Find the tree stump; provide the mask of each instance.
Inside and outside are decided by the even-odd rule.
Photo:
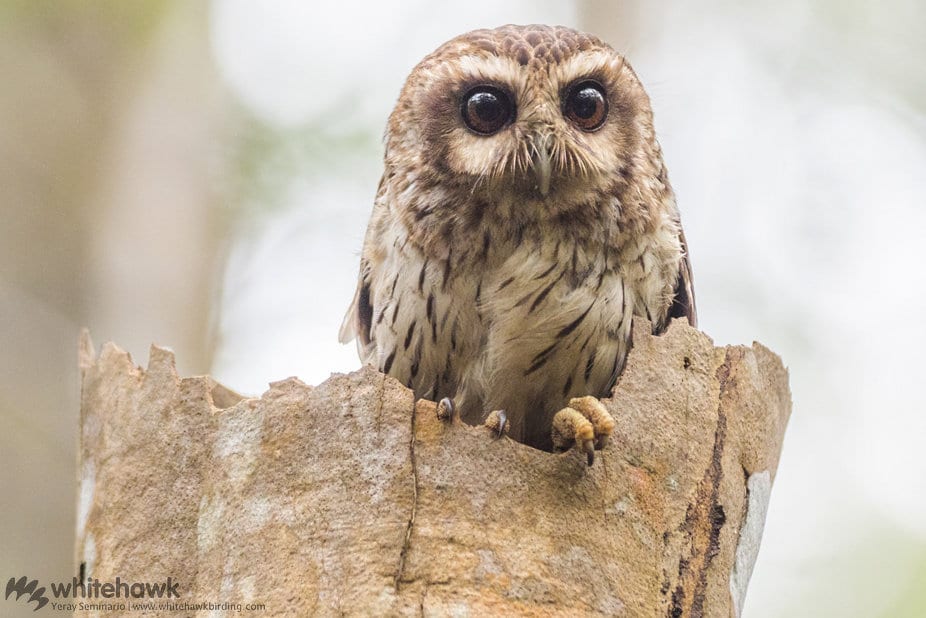
[[[82,392],[77,561],[85,580],[178,583],[180,598],[169,600],[190,615],[213,615],[207,604],[262,604],[264,615],[659,616],[739,616],[757,552],[791,403],[787,373],[778,357],[761,345],[720,347],[681,321],[675,321],[663,336],[650,336],[647,323],[635,325],[634,348],[608,406],[617,423],[612,441],[589,468],[581,453],[551,454],[493,435],[488,429],[437,419],[434,402],[415,400],[410,389],[370,368],[333,377],[316,387],[292,378],[275,383],[259,398],[243,398],[208,377],[178,378],[171,351],[152,346],[147,370],[136,367],[126,353],[108,343],[97,357],[86,334],[81,343]]]

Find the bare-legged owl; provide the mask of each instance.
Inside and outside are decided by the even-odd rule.
[[[434,400],[448,397],[464,421],[480,424],[490,413],[497,426],[500,410],[510,437],[543,450],[564,450],[576,445],[590,455],[605,444],[615,422],[596,398],[608,396],[628,356],[633,316],[646,317],[658,333],[674,316],[696,321],[690,267],[676,203],[655,135],[649,99],[628,61],[597,38],[565,27],[510,26],[461,34],[422,60],[407,78],[385,134],[385,167],[363,246],[357,292],[340,333],[344,343],[356,337],[362,360],[410,386],[417,396]]]

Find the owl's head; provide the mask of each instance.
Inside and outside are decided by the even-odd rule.
[[[456,187],[474,196],[502,200],[507,196],[535,210],[554,209],[581,202],[614,190],[614,185],[629,177],[638,163],[652,158],[652,117],[647,95],[625,59],[598,38],[564,27],[511,25],[489,30],[477,30],[450,40],[424,59],[409,76],[390,120],[386,142],[386,161],[391,170],[415,170],[416,182]]]

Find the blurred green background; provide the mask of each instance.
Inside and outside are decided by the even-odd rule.
[[[89,326],[97,342],[114,340],[144,365],[151,341],[174,348],[182,374],[211,373],[234,389],[258,395],[269,381],[295,374],[311,384],[359,365],[352,347],[336,344],[337,327],[353,293],[360,245],[380,170],[382,130],[404,78],[421,57],[460,31],[509,23],[561,23],[596,33],[627,55],[648,89],[691,248],[703,329],[719,343],[762,342],[781,354],[791,371],[794,411],[744,615],[754,618],[802,616],[915,617],[926,615],[926,417],[921,390],[926,217],[926,4],[918,0],[783,2],[568,1],[429,3],[422,0],[318,4],[290,1],[141,2],[54,0],[1,0],[0,5],[0,405],[0,582],[14,575],[56,580],[72,577],[78,399],[76,344],[80,326]],[[2,614],[24,608],[2,600]]]

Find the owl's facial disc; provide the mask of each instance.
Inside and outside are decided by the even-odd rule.
[[[632,168],[649,117],[648,100],[631,69],[620,55],[602,44],[573,49],[560,45],[554,39],[531,45],[537,56],[467,38],[451,43],[425,60],[409,79],[391,119],[387,156],[389,165],[399,169],[412,164],[421,166],[409,172],[428,181],[458,188],[489,203],[519,204],[526,216],[546,216],[596,199],[624,179],[614,171]]]
[[[544,201],[561,188],[575,185],[574,181],[580,177],[587,179],[590,171],[596,169],[592,134],[602,131],[609,117],[609,104],[607,90],[594,76],[580,75],[561,86],[547,77],[538,78],[533,88],[517,88],[503,81],[478,83],[465,89],[459,100],[459,119],[471,137],[469,143],[476,148],[484,148],[484,156],[474,155],[467,158],[477,161],[494,160],[497,180],[507,177],[516,191],[529,191]]]

